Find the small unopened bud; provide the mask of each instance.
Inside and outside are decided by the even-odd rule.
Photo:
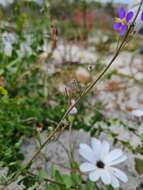
[[[42,132],[43,128],[43,125],[41,124],[37,125],[36,128],[37,132],[40,132],[38,133]]]
[[[53,127],[48,127],[49,132],[50,131],[53,131]]]
[[[95,69],[95,65],[91,65],[91,63],[88,67],[88,71],[90,71],[90,72]]]
[[[78,112],[76,107],[73,107],[71,111],[69,113],[70,115],[74,115],[78,113],[76,112]],[[73,98],[71,101],[71,105],[72,107],[75,103],[75,100]]]

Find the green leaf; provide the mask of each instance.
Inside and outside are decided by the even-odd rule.
[[[139,175],[143,174],[143,160],[138,158],[135,158],[135,166],[136,170]]]
[[[39,178],[42,179],[47,178],[48,177],[47,173],[43,170],[40,170],[38,173]]]
[[[55,187],[51,186],[48,186],[44,189],[47,190],[55,190]]]
[[[72,177],[71,175],[73,181],[75,185],[80,184],[82,183],[81,176],[80,175],[76,173],[72,173]]]
[[[90,181],[88,181],[87,184],[87,189],[89,190],[93,190],[94,188],[94,183],[93,183]]]
[[[62,176],[63,180],[64,185],[65,183],[66,188],[70,188],[72,185],[72,181],[71,176],[65,175]]]
[[[35,190],[35,188],[39,185],[37,183],[27,189],[28,190]]]
[[[56,174],[56,169],[54,165],[52,165],[51,170],[51,174],[54,179]]]
[[[143,142],[143,134],[142,135],[141,133],[140,138]]]
[[[109,190],[114,190],[114,189],[111,185],[106,189]]]

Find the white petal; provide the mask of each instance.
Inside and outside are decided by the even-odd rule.
[[[101,179],[104,184],[107,185],[111,184],[111,176],[109,172],[107,170],[103,169],[101,171]]]
[[[119,179],[125,183],[128,181],[128,177],[127,176],[124,172],[119,169],[112,167],[111,170],[112,170],[114,175]]]
[[[76,109],[75,105],[69,113],[70,114],[72,115],[77,114],[77,107]],[[71,101],[71,105],[72,107],[75,103],[75,100],[73,98]]]
[[[101,146],[101,142],[95,138],[92,138],[91,140],[91,144],[95,154],[98,160],[99,158],[100,160]]]
[[[100,151],[101,151],[101,159],[103,159],[106,155],[107,157],[107,155],[109,152],[110,148],[110,144],[108,142],[104,141],[103,142],[101,146],[102,146],[102,147]]]
[[[111,166],[116,165],[125,161],[126,159],[127,161],[127,156],[125,155],[123,156],[122,156],[119,158],[113,161],[111,161],[109,165]]]
[[[80,165],[80,171],[83,172],[87,172],[92,171],[96,169],[95,165],[91,164],[87,162]]]
[[[105,161],[107,164],[110,163],[115,160],[122,156],[123,154],[122,150],[118,149],[116,149],[112,151],[105,157]]]
[[[112,176],[111,183],[112,187],[116,189],[117,188],[119,188],[120,184],[119,185],[119,180],[114,176]]]
[[[95,171],[90,173],[89,175],[89,179],[94,182],[98,180],[99,180],[100,176],[100,174],[99,170],[97,170]]]
[[[76,107],[73,107],[71,111],[68,113],[72,115],[78,114],[76,113],[78,112]]]
[[[85,159],[94,164],[96,163],[96,160],[95,155],[92,149],[86,144],[80,144],[79,154]]]

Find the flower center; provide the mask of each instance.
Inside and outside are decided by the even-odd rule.
[[[120,23],[121,21],[121,19],[117,17],[115,18],[115,22]]]
[[[101,161],[99,161],[101,160],[97,161],[96,166],[99,168],[104,168],[105,164]]]
[[[115,18],[115,22],[119,23],[123,23],[121,24],[126,25],[127,24],[126,19],[126,17],[125,17],[122,19],[121,19],[117,17]]]
[[[123,18],[121,21],[123,25],[126,25],[126,18]]]

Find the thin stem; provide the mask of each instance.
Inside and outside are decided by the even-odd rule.
[[[138,15],[140,11],[143,4],[143,0],[142,0],[136,14],[132,23],[129,27],[120,45],[115,53],[115,54],[109,63],[103,70],[95,80],[96,81],[90,82],[92,83],[88,86],[86,88],[81,94],[79,98],[77,98],[77,99],[73,105],[69,107],[57,125],[57,126],[53,132],[49,135],[45,141],[40,147],[37,151],[32,157],[30,161],[15,175],[13,179],[10,179],[11,182],[9,184],[13,181],[17,179],[22,172],[29,167],[30,167],[33,161],[38,155],[41,151],[46,145],[51,140],[55,137],[61,126],[64,120],[68,115],[71,110],[81,101],[81,99],[87,95],[90,90],[91,92],[91,90],[104,75],[106,72],[111,66],[115,60],[118,56],[121,50],[124,46],[126,43],[126,41],[134,25]]]
[[[100,190],[97,184],[95,182],[95,190]]]

